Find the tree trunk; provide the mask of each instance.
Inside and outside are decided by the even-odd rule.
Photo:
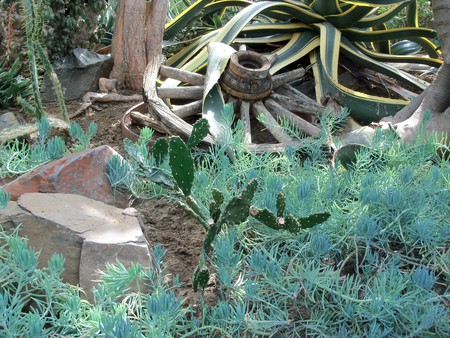
[[[412,141],[419,131],[427,112],[430,112],[430,119],[426,123],[425,132],[425,136],[435,132],[439,135],[450,134],[450,33],[450,0],[433,0],[432,5],[435,24],[438,39],[441,45],[442,54],[444,63],[439,70],[435,79],[424,92],[407,106],[401,110],[393,117],[382,120],[382,126],[387,127],[383,122],[387,122],[392,123],[397,134],[403,139],[407,141]]]
[[[120,0],[118,7],[114,33],[112,43],[112,53],[114,61],[114,65],[110,77],[117,79],[128,87],[136,91],[141,91],[143,87],[143,75],[147,64],[146,53],[146,34],[147,0]]]

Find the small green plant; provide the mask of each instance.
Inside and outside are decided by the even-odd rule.
[[[0,177],[14,177],[33,170],[51,161],[62,157],[69,153],[86,149],[89,145],[90,141],[96,130],[95,124],[91,123],[87,132],[84,132],[80,126],[76,122],[72,122],[69,128],[69,133],[73,141],[73,145],[68,149],[63,138],[59,136],[55,136],[51,137],[52,128],[47,118],[43,117],[37,121],[37,127],[38,131],[36,141],[32,144],[16,139],[10,142],[3,144],[0,150],[0,164],[1,172]]]
[[[60,84],[56,74],[52,67],[44,45],[42,41],[42,37],[45,25],[44,11],[48,0],[21,0],[20,5],[24,29],[26,37],[26,44],[28,55],[28,60],[34,104],[32,105],[21,97],[18,98],[18,102],[27,112],[40,118],[45,114],[41,98],[40,89],[39,66],[42,66],[45,71],[48,75],[51,81],[56,94],[58,104],[60,108],[63,119],[69,123],[69,119],[65,104],[64,98]]]
[[[167,141],[161,138],[153,151],[153,156],[156,162],[160,163],[162,159],[168,157],[172,175],[176,188],[180,190],[184,197],[185,202],[182,205],[191,215],[201,223],[207,232],[205,237],[203,249],[206,255],[210,253],[212,249],[212,244],[215,238],[225,224],[230,225],[238,224],[243,222],[248,218],[251,201],[256,191],[258,185],[256,180],[251,180],[238,197],[232,198],[228,203],[224,203],[223,193],[216,189],[212,191],[213,200],[210,204],[209,211],[209,215],[203,213],[198,204],[191,193],[195,175],[195,167],[194,160],[191,153],[191,149],[199,144],[208,133],[209,127],[207,120],[201,118],[193,126],[193,130],[186,144],[179,136],[173,136]],[[193,287],[195,292],[199,288],[204,290],[209,280],[209,272],[202,254],[198,267],[194,270],[193,279]],[[223,212],[220,210],[223,206]]]
[[[17,99],[19,98],[26,99],[32,95],[32,92],[30,86],[30,80],[25,78],[21,75],[22,67],[18,58],[16,58],[13,64],[7,70],[7,61],[5,58],[0,64],[0,109],[4,109],[17,104]]]
[[[224,226],[230,226],[237,225],[246,221],[250,215],[267,226],[277,230],[287,230],[296,234],[303,229],[307,229],[326,221],[330,215],[326,213],[319,213],[303,218],[297,218],[291,214],[284,215],[286,203],[284,193],[278,193],[278,217],[274,216],[267,208],[263,210],[251,206],[253,198],[258,188],[258,179],[251,179],[245,183],[240,193],[225,202],[224,192],[214,187],[211,193],[212,198],[207,209],[193,196],[192,190],[196,176],[195,162],[192,151],[208,135],[209,125],[206,119],[200,119],[194,125],[189,139],[185,143],[179,136],[173,136],[168,139],[158,139],[153,146],[152,160],[146,158],[146,150],[142,148],[143,140],[147,140],[148,136],[141,136],[141,141],[137,145],[133,145],[126,141],[125,146],[131,158],[138,162],[139,167],[148,173],[147,178],[155,183],[179,192],[183,196],[182,207],[190,213],[206,230],[202,254],[200,258],[200,262],[194,272],[193,279],[193,285],[194,291],[205,288],[209,279],[209,271],[206,265],[204,255],[209,255],[213,247],[214,240]],[[111,160],[108,167],[109,177],[115,177],[114,182],[123,182],[131,165],[127,165],[116,158]],[[167,158],[171,175],[159,168],[144,169],[154,164],[159,167]]]

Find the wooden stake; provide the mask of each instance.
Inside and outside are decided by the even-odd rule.
[[[305,70],[302,68],[297,68],[297,69],[287,72],[279,74],[272,76],[272,89],[274,90],[283,85],[298,79],[303,78],[305,74]]]
[[[321,115],[325,107],[318,103],[290,85],[285,84],[276,89],[276,94],[282,95],[284,97],[279,97],[275,95],[270,97],[271,98],[287,107],[291,111],[300,113],[317,114]],[[287,96],[288,100],[285,100]]]
[[[300,146],[302,144],[298,141],[293,141],[291,142],[282,143],[274,144],[250,144],[246,145],[247,150],[256,154],[272,152],[272,153],[276,152],[281,153],[285,152],[289,147],[296,148]]]

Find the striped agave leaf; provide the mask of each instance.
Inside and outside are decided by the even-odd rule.
[[[398,100],[368,95],[352,90],[340,84],[338,76],[339,56],[343,55],[355,63],[383,74],[422,90],[428,85],[424,82],[387,64],[398,62],[421,63],[438,68],[441,64],[439,48],[431,41],[435,36],[434,31],[418,27],[417,16],[417,5],[415,0],[294,0],[253,2],[244,0],[227,0],[206,2],[198,0],[185,12],[190,18],[178,18],[176,22],[187,22],[202,10],[202,15],[206,18],[218,13],[224,18],[226,9],[242,8],[232,18],[221,27],[206,34],[180,51],[168,60],[168,64],[191,71],[204,70],[208,57],[206,46],[211,42],[220,42],[226,44],[239,43],[251,45],[256,49],[262,45],[274,47],[270,53],[278,54],[278,59],[271,69],[272,75],[309,54],[312,63],[316,82],[316,95],[319,101],[323,94],[330,94],[343,105],[350,107],[352,116],[360,121],[369,122],[394,113],[409,102],[405,100]],[[426,57],[415,55],[392,55],[390,49],[391,43],[404,39],[418,43],[431,57]],[[392,29],[386,23],[406,8],[408,27]],[[177,85],[176,81],[166,81],[165,85]],[[180,28],[181,24],[169,24],[167,26]],[[378,11],[380,7],[386,8],[383,12]],[[171,28],[170,35],[177,29]]]

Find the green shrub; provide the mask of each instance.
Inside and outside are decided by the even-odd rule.
[[[39,6],[43,6],[39,13],[44,17],[46,24],[41,36],[43,44],[52,58],[63,57],[76,47],[91,48],[98,46],[100,40],[103,35],[104,31],[99,21],[98,17],[106,8],[106,1],[70,1],[66,0],[56,1],[32,1]],[[0,30],[1,35],[6,41],[7,52],[14,58],[20,55],[23,51],[24,46],[22,41],[21,22],[23,19],[18,12],[18,5],[21,1],[7,0],[1,0],[0,7],[5,15],[0,15],[0,20],[4,24],[5,30]]]

